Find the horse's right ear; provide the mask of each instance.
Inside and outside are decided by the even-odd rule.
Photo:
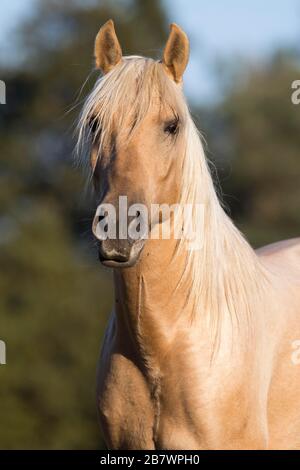
[[[94,51],[96,66],[98,68],[105,74],[112,70],[122,59],[122,50],[115,32],[113,20],[109,20],[101,27],[96,37]]]

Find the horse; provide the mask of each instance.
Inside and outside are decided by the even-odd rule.
[[[183,93],[183,75],[189,59],[189,40],[184,31],[173,23],[160,61],[138,56],[124,56],[112,20],[108,20],[100,29],[96,37],[94,51],[96,67],[102,72],[83,106],[79,121],[78,146],[89,154],[88,162],[97,204],[110,204],[117,208],[120,196],[127,196],[128,203],[142,205],[148,208],[153,204],[201,204],[204,208],[204,222],[200,223],[194,210],[191,215],[195,233],[202,233],[200,249],[190,249],[189,239],[118,236],[110,239],[99,236],[96,228],[103,218],[97,211],[93,223],[93,231],[98,243],[100,262],[113,270],[115,299],[97,367],[97,406],[100,424],[107,447],[111,449],[173,450],[262,449],[300,449],[300,369],[293,358],[300,338],[300,239],[286,240],[254,250],[233,223],[220,202],[215,189],[199,132],[194,124]],[[174,216],[170,215],[155,218],[154,227],[160,227]],[[128,229],[139,213],[128,222]],[[114,223],[119,224],[118,214]]]

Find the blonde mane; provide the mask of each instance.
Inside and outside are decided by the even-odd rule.
[[[109,145],[112,133],[117,129],[118,135],[118,140],[120,144],[128,141],[147,114],[153,102],[154,95],[158,99],[162,108],[170,108],[180,114],[185,112],[183,97],[178,96],[177,87],[166,75],[160,63],[151,59],[138,56],[127,56],[109,73],[98,79],[91,93],[85,103],[78,124],[78,131],[77,154],[81,157],[96,139],[99,150],[98,158],[104,145]],[[125,124],[130,116],[132,124],[128,129]],[[93,126],[93,133],[90,131]]]
[[[223,210],[218,199],[210,173],[199,133],[192,119],[181,88],[168,77],[159,62],[141,57],[131,56],[126,58],[109,73],[99,79],[84,106],[79,123],[78,150],[84,149],[93,142],[90,126],[95,125],[93,136],[99,136],[99,158],[102,146],[108,145],[116,118],[118,131],[125,142],[132,135],[149,111],[154,93],[159,97],[161,106],[167,106],[180,116],[185,124],[182,134],[185,141],[185,153],[183,161],[181,200],[179,204],[204,204],[204,235],[202,222],[194,217],[193,224],[195,232],[203,239],[202,248],[197,251],[187,250],[184,242],[180,242],[176,256],[186,256],[186,266],[181,280],[186,284],[189,300],[193,302],[193,314],[206,316],[212,323],[212,331],[218,332],[222,318],[226,313],[238,325],[247,327],[251,326],[257,303],[264,286],[264,272],[256,254]],[[129,114],[133,117],[131,129],[126,129],[123,125]]]

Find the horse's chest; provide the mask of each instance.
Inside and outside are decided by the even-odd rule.
[[[99,387],[99,413],[102,430],[107,444],[109,448],[118,449],[177,449],[198,448],[199,444],[195,439],[182,413],[177,416],[181,401],[177,399],[177,407],[175,403],[172,411],[162,403],[159,386],[151,388],[141,373],[125,356],[113,355],[111,359],[111,365],[110,370]]]

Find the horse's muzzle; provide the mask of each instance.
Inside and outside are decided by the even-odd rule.
[[[92,226],[93,234],[98,241],[99,257],[102,264],[109,267],[120,268],[131,267],[135,265],[139,258],[144,246],[148,231],[148,223],[147,218],[140,213],[125,219],[125,223],[118,218],[115,217],[113,212],[111,216],[108,211],[103,215],[99,209],[100,205],[97,209]]]
[[[125,268],[134,266],[137,262],[143,249],[145,242],[143,239],[134,241],[125,239],[127,240],[107,240],[99,241],[98,247],[99,251],[99,259],[104,266],[115,268]]]

